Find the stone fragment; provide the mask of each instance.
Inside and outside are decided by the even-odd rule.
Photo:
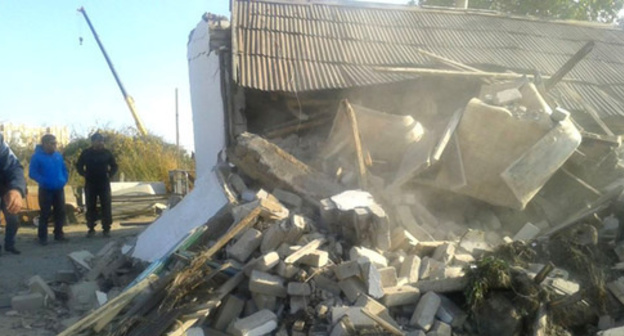
[[[354,246],[350,251],[350,260],[354,260],[361,264],[366,262],[370,262],[374,264],[379,267],[387,267],[387,259],[383,256],[377,252],[367,248]]]
[[[283,222],[277,222],[272,224],[268,229],[263,232],[262,241],[260,247],[260,251],[264,254],[272,251],[276,251],[277,249],[285,240],[287,232],[282,228]]]
[[[385,306],[390,307],[415,304],[417,303],[420,297],[420,291],[416,288],[408,285],[406,286],[384,288],[385,294],[381,301]]]
[[[416,283],[420,278],[421,258],[415,255],[409,255],[402,264],[400,269],[399,276],[407,279],[408,283]]]
[[[256,293],[280,297],[286,297],[287,292],[284,283],[284,279],[278,276],[272,275],[267,273],[254,270],[251,274],[249,281],[249,290]]]
[[[266,310],[261,310],[256,313],[247,317],[238,320],[230,325],[227,332],[235,336],[261,336],[269,333],[277,328],[277,316],[272,311]]]
[[[234,244],[227,247],[226,251],[230,257],[240,262],[246,262],[251,255],[260,245],[262,241],[262,233],[255,229],[251,228],[246,231],[240,237]]]
[[[38,292],[34,293],[30,293],[30,294],[14,296],[11,300],[11,305],[12,309],[19,311],[30,311],[38,309],[43,307],[44,303],[44,297],[41,293]]]
[[[350,321],[356,329],[371,328],[377,324],[372,319],[364,314],[361,307],[353,307],[333,307],[332,312],[332,324],[338,323],[339,320],[343,318],[344,315],[348,316]]]
[[[285,263],[285,262],[280,260],[276,268],[275,272],[280,276],[286,279],[290,279],[296,275],[301,269],[298,267],[294,265]]]
[[[390,250],[394,251],[400,249],[404,250],[408,250],[414,247],[419,241],[410,233],[405,228],[401,227],[395,227],[391,233],[391,246]]]
[[[313,293],[312,292],[311,286],[307,283],[297,282],[289,282],[288,284],[287,291],[288,296],[289,295],[300,296],[309,296]]]
[[[249,277],[254,269],[262,272],[266,272],[276,266],[281,261],[277,252],[270,252],[246,264],[243,268],[245,275]]]
[[[516,234],[513,238],[514,241],[529,241],[533,239],[539,234],[540,230],[538,227],[529,222],[524,225]]]
[[[374,298],[380,298],[384,295],[383,286],[381,280],[381,275],[378,270],[376,266],[372,263],[366,263],[361,265],[362,275],[365,281],[367,288],[367,294]]]
[[[339,280],[343,280],[350,277],[355,276],[360,276],[361,272],[359,263],[355,260],[349,260],[351,261],[346,261],[338,265],[333,268],[334,273]]]
[[[461,253],[463,254],[456,254],[453,260],[453,264],[460,267],[465,267],[475,262],[475,260],[473,256],[469,254]]]
[[[410,320],[410,326],[414,326],[426,331],[429,331],[433,325],[435,319],[435,315],[440,305],[441,300],[437,294],[433,292],[427,292],[419,301],[413,314]]]
[[[298,263],[314,267],[322,267],[327,264],[329,260],[329,256],[328,252],[320,250],[316,250],[307,254],[299,259]]]
[[[453,260],[455,253],[455,245],[452,243],[446,243],[436,248],[432,257],[432,259],[436,260],[443,263],[447,265]]]
[[[313,280],[317,288],[321,289],[330,293],[331,293],[336,296],[340,295],[341,291],[341,288],[338,283],[321,274],[320,274],[316,276],[315,275],[314,280]]]
[[[460,241],[459,246],[462,250],[472,255],[476,258],[480,256],[484,252],[492,250],[490,245],[486,241],[484,232],[476,230],[469,230],[465,234]]]
[[[431,277],[439,274],[441,269],[442,271],[445,267],[445,264],[438,261],[432,258],[424,257],[421,262],[419,275],[419,279],[427,279]]]
[[[245,300],[242,299],[234,295],[228,295],[220,306],[213,325],[216,330],[225,331],[230,323],[235,319],[239,317],[243,310],[245,305]]]
[[[347,298],[350,302],[354,302],[357,300],[358,296],[362,294],[367,292],[366,285],[360,280],[356,277],[352,277],[343,280],[338,283],[339,287],[344,293]]]
[[[285,229],[286,231],[285,242],[291,244],[295,244],[309,228],[314,226],[313,222],[309,218],[302,216],[298,214],[293,214],[290,218],[285,224],[287,225]]]
[[[28,284],[31,294],[36,292],[40,293],[45,297],[49,297],[52,301],[56,299],[55,293],[39,275],[35,275],[28,280]]]
[[[397,285],[397,273],[395,268],[393,267],[384,267],[386,268],[381,268],[378,270],[380,274],[381,278],[381,283],[383,288],[393,287]]]

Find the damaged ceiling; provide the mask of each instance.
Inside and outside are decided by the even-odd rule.
[[[232,45],[235,77],[241,86],[264,91],[297,92],[331,89],[339,89],[396,82],[417,78],[415,74],[377,71],[375,67],[432,67],[432,60],[420,53],[418,49],[424,49],[438,55],[485,70],[512,70],[519,73],[532,73],[537,70],[546,75],[552,75],[578,50],[589,41],[595,41],[595,49],[572,70],[551,94],[568,110],[585,110],[588,106],[596,110],[601,117],[623,116],[624,102],[624,31],[604,25],[564,22],[549,22],[526,18],[513,18],[495,14],[449,10],[445,11],[421,9],[417,7],[356,4],[339,4],[324,2],[293,2],[236,0],[232,3]]]

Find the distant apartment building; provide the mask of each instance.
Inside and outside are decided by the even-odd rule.
[[[52,134],[56,136],[59,147],[65,147],[70,141],[70,133],[67,126],[55,126],[35,127],[27,126],[22,124],[0,123],[0,133],[2,133],[7,143],[25,147],[33,147],[40,142],[41,137],[46,134]]]

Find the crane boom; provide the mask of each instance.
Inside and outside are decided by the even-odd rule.
[[[119,88],[130,111],[135,122],[137,128],[142,136],[146,136],[147,132],[138,114],[135,109],[134,100],[126,91],[116,71],[97,34],[83,6],[78,9],[78,10],[84,17],[99,47],[112,73]]]

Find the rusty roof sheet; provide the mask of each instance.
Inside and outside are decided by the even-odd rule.
[[[537,70],[546,75],[552,74],[589,40],[596,42],[595,49],[566,76],[567,82],[559,84],[577,91],[586,103],[594,107],[604,116],[624,115],[624,91],[621,86],[624,82],[624,32],[604,26],[585,24],[574,24],[505,17],[498,15],[452,11],[428,10],[411,7],[357,5],[310,1],[234,0],[232,10],[232,37],[235,78],[241,86],[266,91],[297,92],[343,88],[388,83],[416,78],[414,74],[380,72],[373,68],[379,66],[425,66],[431,63],[430,59],[418,53],[418,49],[423,49],[459,62],[478,67],[497,66],[520,72]],[[564,107],[575,109],[580,106],[576,99],[559,91],[554,93]]]

